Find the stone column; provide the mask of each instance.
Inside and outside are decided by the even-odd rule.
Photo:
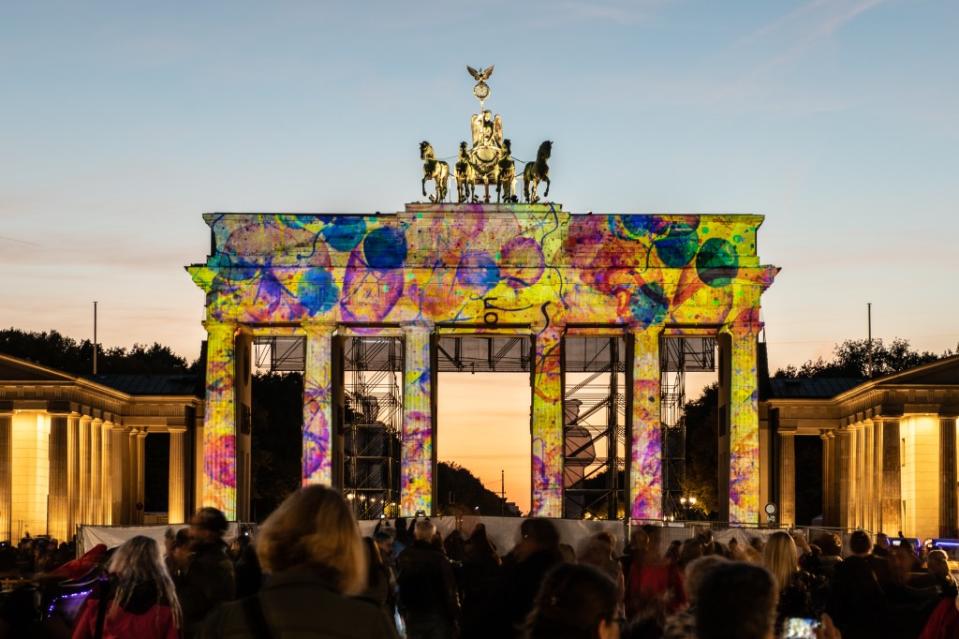
[[[124,524],[129,522],[128,515],[128,508],[129,498],[126,488],[128,484],[126,478],[129,472],[128,439],[127,433],[116,424],[111,433],[111,472],[109,478],[111,482],[111,520],[113,524]]]
[[[895,536],[901,528],[901,462],[899,424],[899,419],[883,419],[883,486],[882,503],[882,531],[891,536]]]
[[[206,376],[206,398],[202,454],[204,462],[202,479],[202,507],[210,506],[220,509],[228,520],[235,520],[237,514],[236,491],[237,485],[235,375],[235,340],[236,325],[231,323],[208,321],[204,323],[208,332]]]
[[[760,480],[761,470],[758,407],[757,340],[758,327],[754,324],[736,324],[728,328],[731,335],[729,425],[729,452],[730,456],[729,493],[729,523],[754,524],[759,523],[760,503]]]
[[[138,493],[138,485],[137,480],[139,475],[137,441],[138,430],[135,427],[128,432],[126,445],[127,449],[127,458],[128,462],[126,466],[125,481],[126,522],[129,524],[137,524],[139,518],[137,505]]]
[[[956,530],[959,525],[959,503],[957,503],[957,463],[956,418],[951,416],[939,416],[940,447],[940,511],[939,532],[940,536],[952,538],[956,537]]]
[[[821,431],[820,436],[822,444],[822,505],[821,507],[824,526],[829,526],[831,521],[830,503],[831,495],[830,451],[830,440],[827,433]]]
[[[433,376],[431,357],[431,326],[423,324],[404,326],[403,422],[401,436],[401,468],[400,515],[409,517],[420,511],[430,515],[433,508],[433,462],[434,450],[432,396]]]
[[[325,325],[305,324],[303,327],[306,333],[306,348],[304,381],[302,451],[302,485],[317,484],[332,485],[332,434],[333,412],[332,363],[332,344],[334,325]]]
[[[113,525],[113,498],[112,493],[113,481],[111,476],[113,471],[112,460],[112,433],[114,425],[112,422],[104,421],[101,427],[101,458],[100,505],[100,520],[105,525]]]
[[[136,480],[136,503],[141,506],[136,507],[137,515],[136,523],[143,524],[143,520],[145,495],[145,442],[147,435],[147,429],[142,429],[136,435],[136,467],[137,471]]]
[[[168,503],[168,524],[175,524],[185,523],[186,518],[185,507],[185,478],[186,462],[184,454],[184,447],[185,429],[170,429],[169,434],[169,470]]]
[[[882,419],[872,419],[873,429],[873,523],[871,529],[878,532],[883,532],[882,517],[883,489],[883,475],[884,461],[883,454],[884,432]]]
[[[68,459],[67,481],[68,501],[68,528],[70,537],[77,532],[77,526],[80,520],[81,506],[80,496],[79,431],[79,414],[73,413],[67,417],[67,437]]]
[[[51,416],[51,426],[48,451],[49,457],[49,473],[47,517],[47,533],[60,542],[66,541],[69,537],[69,515],[68,468],[69,463],[68,446],[68,424],[66,416]]]
[[[102,485],[101,479],[102,461],[102,436],[101,438],[103,419],[96,418],[91,422],[90,435],[90,488],[91,500],[90,523],[97,524],[102,524],[102,497],[101,493]]]
[[[12,440],[12,415],[0,415],[0,540],[12,540]]]
[[[795,431],[787,430],[779,430],[778,434],[779,440],[779,503],[780,523],[784,526],[794,526],[796,517],[795,508],[796,473],[795,462]]]
[[[634,519],[663,520],[662,440],[660,345],[660,330],[656,328],[637,329],[633,334],[632,389],[632,407],[627,407],[632,417],[629,486],[630,517]]]
[[[91,458],[90,444],[91,440],[91,426],[92,418],[82,414],[79,419],[78,441],[79,445],[78,453],[79,471],[79,488],[78,492],[79,510],[78,525],[89,524],[93,523],[92,517],[91,470],[90,466]]]
[[[536,327],[534,350],[532,402],[532,501],[531,512],[532,516],[559,517],[563,516],[563,421],[561,355],[562,329],[556,324]]]
[[[852,528],[855,513],[854,494],[855,457],[854,452],[854,432],[848,425],[839,429],[839,501],[838,526],[842,528]]]

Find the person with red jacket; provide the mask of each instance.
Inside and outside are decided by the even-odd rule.
[[[117,639],[133,637],[137,639],[179,639],[182,617],[173,583],[163,561],[158,545],[153,539],[137,535],[126,542],[116,550],[107,567],[109,579],[99,593],[92,595],[85,603],[74,628],[73,639]]]

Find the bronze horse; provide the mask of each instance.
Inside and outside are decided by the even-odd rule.
[[[423,141],[420,145],[421,158],[424,162],[423,166],[424,174],[421,183],[423,197],[427,195],[425,187],[426,181],[433,180],[435,187],[435,194],[430,197],[430,201],[435,203],[442,202],[446,199],[448,187],[449,171],[449,167],[447,163],[436,159],[433,149],[428,141]]]
[[[539,147],[536,160],[525,165],[523,174],[524,184],[524,192],[525,198],[528,203],[534,203],[539,201],[539,197],[537,192],[538,186],[541,181],[545,181],[546,187],[543,197],[548,198],[550,184],[549,175],[549,168],[547,162],[551,154],[552,141],[546,140]]]

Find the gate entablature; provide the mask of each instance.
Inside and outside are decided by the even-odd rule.
[[[385,329],[402,334],[405,340],[401,510],[407,514],[432,508],[433,337],[440,326],[474,333],[515,331],[533,336],[533,512],[558,517],[562,511],[563,420],[559,345],[567,326],[621,327],[633,340],[629,513],[636,518],[662,518],[659,336],[666,330],[711,330],[729,338],[730,520],[759,521],[759,442],[755,366],[761,292],[773,282],[777,268],[759,264],[755,238],[763,217],[755,215],[692,215],[570,214],[555,204],[412,204],[396,214],[205,214],[214,241],[206,263],[187,267],[194,280],[207,294],[208,362],[204,501],[236,514],[235,436],[236,432],[235,336],[246,331],[292,330],[306,335],[304,425],[304,482],[331,482],[332,377],[333,334],[347,329],[365,334]]]

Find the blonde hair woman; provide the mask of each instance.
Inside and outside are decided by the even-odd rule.
[[[776,628],[778,633],[785,618],[792,617],[818,618],[823,611],[814,608],[814,591],[818,588],[823,588],[825,584],[819,584],[810,574],[800,570],[797,547],[792,537],[787,532],[779,531],[769,536],[763,551],[763,564],[772,575],[778,587],[779,597],[777,608]]]
[[[356,522],[347,503],[338,493],[327,487],[316,485],[302,488],[290,496],[271,514],[260,528],[254,543],[263,571],[268,574],[265,585],[258,594],[236,602],[227,603],[212,613],[205,624],[201,636],[231,638],[297,635],[322,637],[365,638],[395,637],[395,631],[382,609],[370,602],[352,598],[365,589],[367,573],[365,552]]]
[[[92,596],[87,600],[75,626],[73,639],[135,637],[139,639],[177,639],[182,622],[182,618],[173,583],[162,559],[158,545],[153,539],[143,536],[135,536],[116,549],[107,566],[110,580],[99,596]]]

